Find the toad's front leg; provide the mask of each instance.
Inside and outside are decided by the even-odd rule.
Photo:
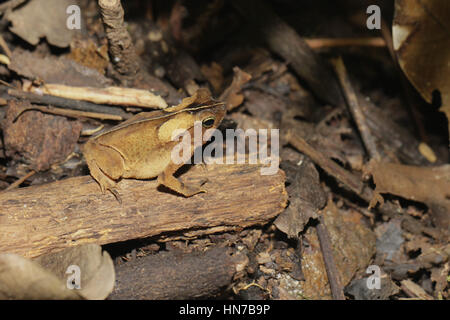
[[[203,182],[198,185],[186,185],[178,179],[174,177],[174,175],[178,169],[184,165],[184,163],[178,164],[172,162],[165,168],[163,172],[159,174],[157,180],[158,184],[161,184],[180,194],[184,195],[186,197],[190,197],[198,193],[207,192],[204,188],[200,187],[205,183]]]

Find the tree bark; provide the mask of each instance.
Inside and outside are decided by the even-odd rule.
[[[263,225],[282,212],[288,202],[284,184],[285,174],[280,169],[275,175],[260,175],[260,165],[209,165],[204,168],[200,166],[193,166],[181,178],[188,183],[198,183],[205,178],[209,180],[205,185],[208,192],[188,198],[183,197],[157,186],[156,180],[144,181],[124,179],[118,185],[123,203],[120,205],[110,193],[102,194],[98,185],[90,176],[76,177],[44,185],[27,187],[0,193],[0,253],[17,253],[29,258],[85,243],[104,244],[154,236],[185,235],[195,236],[233,229],[240,229],[253,225]]]

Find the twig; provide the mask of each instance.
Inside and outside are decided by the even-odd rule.
[[[330,286],[333,299],[338,300],[345,300],[344,292],[341,283],[338,269],[337,269],[333,255],[330,237],[327,229],[322,215],[319,215],[319,222],[316,227],[323,258]]]
[[[20,90],[12,89],[8,90],[8,95],[17,98],[25,99],[33,103],[42,104],[71,109],[88,112],[107,114],[119,116],[125,119],[129,119],[132,115],[123,111],[122,108],[103,105],[100,105],[84,101],[70,99],[48,95],[41,95],[29,92],[25,92]]]
[[[97,88],[89,87],[77,87],[58,84],[47,84],[39,88],[31,87],[29,91],[40,94],[45,94],[70,99],[87,101],[99,104],[107,104],[125,106],[136,106],[146,108],[159,109],[163,109],[167,107],[166,101],[160,96],[154,94],[147,90],[130,88],[118,87]]]
[[[1,54],[0,55],[0,63],[5,65],[9,65],[11,61],[10,60],[8,56]]]
[[[402,289],[409,297],[421,300],[434,300],[434,298],[425,292],[425,290],[420,286],[412,281],[408,279],[401,281],[401,287]]]
[[[20,112],[16,117],[14,121],[19,117],[25,112],[31,110],[38,110],[42,112],[52,114],[65,116],[75,118],[94,118],[102,120],[110,120],[121,121],[125,119],[121,117],[122,116],[99,113],[79,111],[78,110],[64,109],[52,107],[38,106],[34,105],[34,106],[25,109]]]
[[[342,88],[347,105],[349,109],[350,113],[355,121],[361,136],[362,140],[367,151],[372,159],[381,160],[381,157],[376,144],[374,137],[371,133],[370,129],[367,124],[365,116],[360,106],[355,92],[347,75],[347,72],[343,61],[341,57],[332,61]]]
[[[375,214],[366,208],[364,208],[351,201],[345,197],[340,195],[337,195],[338,198],[347,206],[361,213],[368,218],[369,218],[371,226],[375,225],[374,224]]]
[[[292,132],[289,132],[286,137],[290,144],[298,150],[308,156],[314,162],[329,174],[333,176],[351,190],[357,194],[361,194],[363,190],[363,184],[361,180],[354,175],[343,168],[333,161],[328,158],[327,156],[311,147],[303,138]]]
[[[25,181],[36,173],[34,170],[31,170],[31,171],[11,184],[3,191],[6,191],[11,190],[16,188]]]
[[[124,11],[122,6],[120,0],[98,0],[99,5],[104,26],[109,45],[109,52],[116,69],[121,74],[127,76],[133,76],[139,71],[139,60],[133,44],[132,39],[126,28],[124,21]]]
[[[12,54],[6,42],[1,34],[0,35],[0,46],[4,51],[9,58],[11,58]]]
[[[305,42],[313,49],[319,49],[329,47],[336,47],[359,46],[381,47],[385,47],[386,43],[384,39],[379,37],[372,37],[368,38],[315,38],[305,39]]]

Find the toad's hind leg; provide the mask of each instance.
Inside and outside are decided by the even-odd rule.
[[[121,199],[117,189],[117,184],[115,180],[118,180],[123,175],[124,169],[124,164],[123,159],[120,154],[116,151],[114,149],[97,144],[96,143],[94,148],[92,145],[87,145],[84,150],[89,149],[89,152],[84,152],[85,158],[90,171],[91,176],[97,181],[100,186],[102,193],[105,193],[108,189],[115,197],[121,204]]]
[[[190,197],[198,193],[207,192],[206,190],[201,187],[204,182],[196,186],[192,185],[190,186],[186,185],[178,179],[173,176],[178,169],[185,164],[176,164],[171,162],[158,177],[157,182],[169,188],[174,191],[183,195],[186,197]]]

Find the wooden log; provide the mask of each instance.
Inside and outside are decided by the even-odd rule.
[[[154,300],[166,299],[171,300],[202,298],[210,297],[220,293],[221,289],[231,286],[234,276],[243,271],[249,260],[245,254],[233,252],[232,248],[215,247],[204,252],[192,252],[186,253],[180,250],[166,251],[136,259],[116,266],[116,284],[113,291],[107,299],[114,300],[141,300],[145,299]]]
[[[101,194],[98,184],[89,176],[76,177],[44,185],[23,188],[0,193],[0,253],[16,253],[28,257],[34,257],[84,243],[104,244],[160,235],[175,234],[194,232],[198,235],[233,229],[238,229],[258,224],[265,224],[277,215],[286,207],[287,195],[284,184],[285,174],[280,170],[274,175],[260,175],[260,165],[208,165],[203,168],[199,166],[192,166],[181,178],[187,183],[198,183],[205,178],[209,180],[205,185],[208,192],[185,198],[157,186],[156,180],[145,181],[125,179],[118,184],[123,203],[120,205],[110,193]]]

